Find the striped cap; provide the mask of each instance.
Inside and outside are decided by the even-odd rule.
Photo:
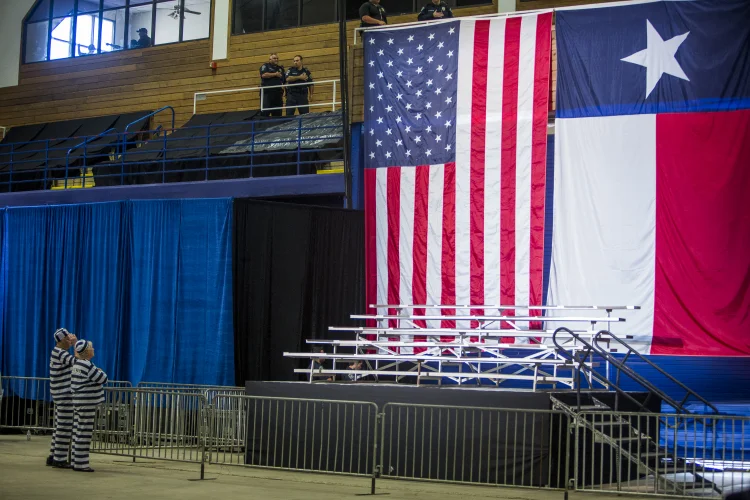
[[[61,341],[70,334],[69,333],[65,328],[60,328],[54,332],[54,339],[56,343]]]
[[[80,353],[84,352],[89,345],[91,343],[87,341],[82,339],[76,342],[74,348],[75,352]]]

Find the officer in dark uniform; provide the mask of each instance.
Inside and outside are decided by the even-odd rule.
[[[312,93],[312,84],[313,80],[310,72],[302,63],[303,59],[301,55],[296,55],[293,60],[294,66],[286,71],[285,78],[287,84],[296,84],[287,87],[286,92],[286,112],[287,116],[293,116],[297,108],[299,115],[309,113],[309,97]],[[307,85],[302,84],[306,81]]]
[[[380,6],[380,0],[369,0],[360,6],[359,13],[361,21],[361,27],[369,27],[387,24],[387,20],[385,10],[384,8]]]
[[[449,6],[441,0],[431,0],[431,2],[422,8],[418,16],[418,21],[423,21],[446,18],[453,18],[453,13]]]
[[[272,53],[269,57],[269,62],[262,65],[260,69],[262,102],[262,116],[282,116],[283,96],[283,89],[280,87],[266,89],[262,87],[271,87],[283,85],[285,82],[284,68],[278,64],[278,54]],[[280,108],[278,109],[268,110],[268,108]]]

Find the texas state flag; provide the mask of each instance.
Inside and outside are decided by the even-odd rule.
[[[642,2],[610,7],[573,9],[557,13],[558,85],[555,133],[555,159],[552,256],[547,303],[568,305],[641,305],[642,310],[626,314],[627,322],[612,327],[613,332],[633,334],[643,352],[657,354],[715,355],[750,355],[750,1],[744,0]]]

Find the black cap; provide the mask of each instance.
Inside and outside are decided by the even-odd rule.
[[[146,33],[149,31],[145,28],[141,28],[136,31],[139,33],[143,32]]]

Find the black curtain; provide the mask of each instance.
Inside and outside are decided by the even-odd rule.
[[[300,380],[292,371],[297,367],[308,366],[302,361],[283,357],[284,351],[310,351],[304,339],[336,337],[328,333],[328,326],[352,325],[349,315],[364,312],[364,218],[362,212],[342,209],[243,199],[234,201],[233,271],[235,359],[235,377],[237,385],[244,385],[246,380]]]

